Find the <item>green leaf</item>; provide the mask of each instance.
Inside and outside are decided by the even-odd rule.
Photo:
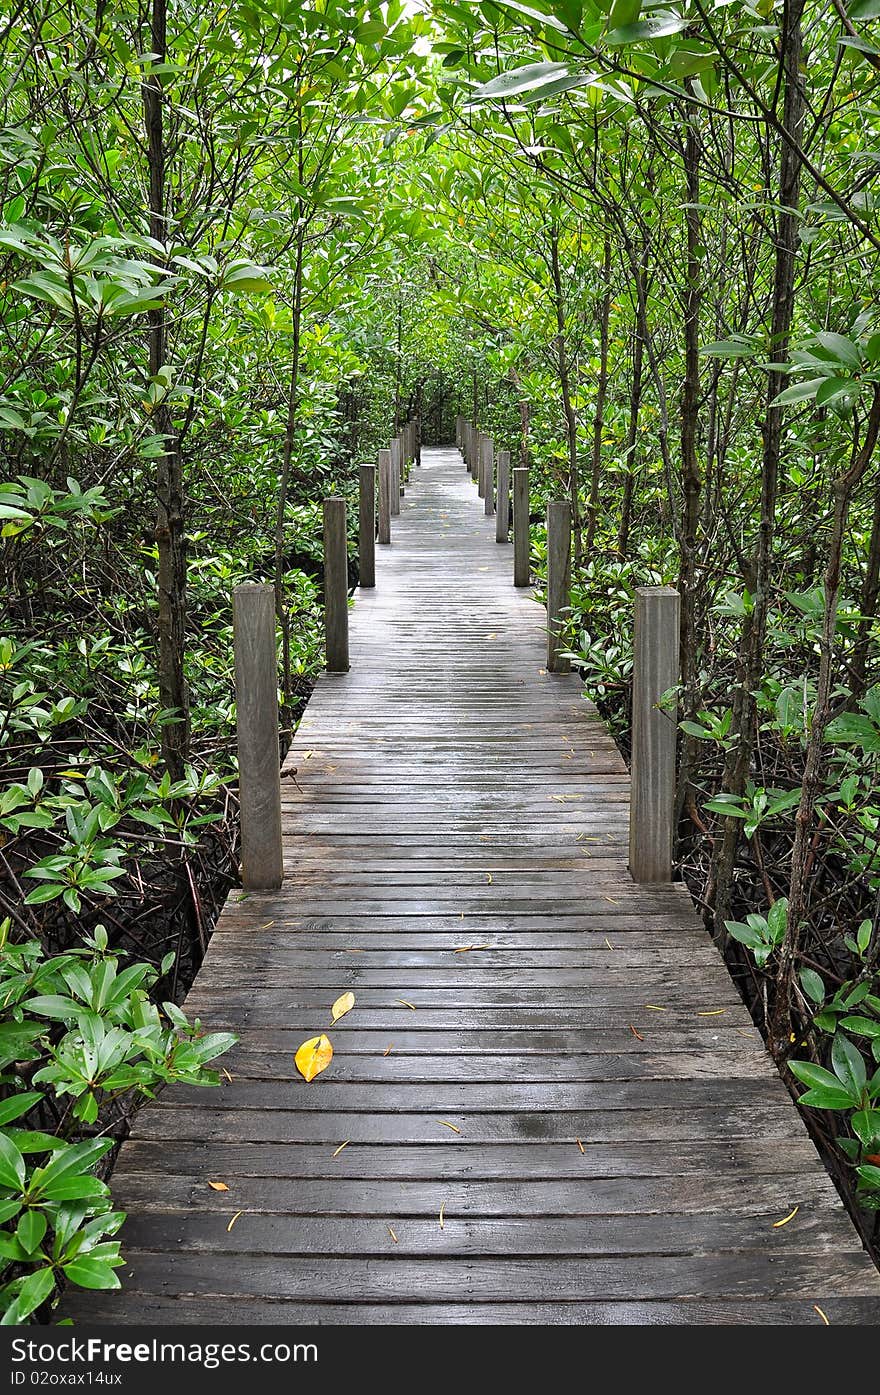
[[[100,1290],[117,1289],[121,1287],[119,1278],[106,1261],[94,1258],[86,1254],[63,1266],[63,1272],[70,1281],[84,1288]]]
[[[822,347],[833,359],[851,368],[858,369],[861,365],[861,353],[859,347],[849,339],[839,334],[827,331],[817,334],[816,343]]]
[[[819,389],[828,379],[824,376],[806,380],[784,390],[778,394],[771,405],[780,406],[799,402],[809,399],[815,398]]]
[[[880,1167],[868,1164],[856,1168],[858,1177],[867,1185],[872,1188],[880,1188]]]
[[[858,1103],[866,1083],[867,1076],[865,1063],[860,1051],[843,1032],[837,1032],[832,1040],[832,1064],[835,1074],[850,1094],[854,1102]]]
[[[605,36],[605,43],[610,46],[623,46],[640,42],[653,40],[680,32],[687,28],[690,21],[682,16],[669,13],[665,13],[614,29]]]
[[[49,1267],[43,1267],[15,1281],[14,1290],[15,1296],[0,1318],[0,1325],[19,1325],[47,1300],[55,1288],[55,1272]]]
[[[880,1109],[867,1109],[854,1112],[850,1119],[850,1124],[860,1141],[866,1149],[872,1150],[880,1136]]]
[[[0,1186],[17,1191],[22,1187],[25,1178],[26,1168],[24,1159],[20,1151],[5,1134],[0,1133]]]
[[[821,1005],[825,997],[825,989],[823,981],[819,974],[812,969],[803,968],[799,976],[801,985],[806,995],[817,1005]]]
[[[796,1060],[791,1060],[789,1064],[792,1074],[800,1081],[810,1086],[835,1090],[839,1089],[839,1081],[837,1077],[826,1069],[812,1062]]]
[[[14,1095],[0,1102],[0,1126],[6,1125],[24,1114],[43,1099],[43,1094],[33,1091]]]
[[[478,101],[507,98],[523,92],[532,91],[556,79],[568,75],[568,69],[563,63],[546,63],[528,64],[509,72],[502,74],[483,85],[470,94],[469,100]]]
[[[798,1102],[802,1105],[816,1108],[832,1110],[841,1110],[851,1108],[853,1103],[852,1097],[839,1085],[836,1089],[822,1089],[818,1088],[810,1089],[800,1096]]]
[[[28,1255],[32,1255],[39,1248],[47,1229],[47,1218],[44,1212],[36,1210],[28,1210],[21,1216],[16,1229],[16,1236]]]
[[[857,1015],[843,1017],[839,1021],[839,1025],[848,1031],[873,1039],[880,1039],[880,1022]]]

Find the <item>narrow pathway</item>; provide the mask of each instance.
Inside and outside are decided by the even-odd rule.
[[[511,583],[511,548],[499,544],[456,451],[430,450],[414,474],[390,548],[379,548],[376,592],[359,594],[352,615],[350,674],[321,677],[285,766],[286,883],[281,893],[231,894],[186,1007],[212,1028],[234,1028],[242,1040],[223,1062],[232,1077],[219,1091],[173,1088],[141,1113],[112,1179],[117,1204],[125,1209],[123,1294],[69,1294],[67,1310],[81,1320],[120,1322],[531,1323],[822,1323],[880,1321],[880,1282],[720,960],[681,888],[639,889],[626,872],[627,772],[577,677],[546,674],[544,611]],[[336,1052],[330,1068],[309,1085],[297,1076],[292,1057],[301,1041],[328,1028],[330,1003],[350,989],[357,1005],[329,1032]]]

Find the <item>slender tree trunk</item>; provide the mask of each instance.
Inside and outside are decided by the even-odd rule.
[[[801,797],[795,819],[795,836],[792,853],[787,929],[779,960],[773,1009],[771,1017],[771,1044],[778,1058],[788,1054],[792,1029],[791,1011],[792,991],[808,898],[808,870],[816,801],[820,792],[824,734],[831,716],[831,692],[843,545],[852,495],[868,468],[880,433],[880,384],[875,384],[872,403],[861,447],[854,451],[849,469],[832,483],[834,510],[824,582],[825,602],[815,709],[808,737]]]
[[[787,375],[778,368],[768,372],[763,442],[759,524],[756,550],[745,581],[753,597],[752,611],[745,617],[737,662],[737,686],[734,696],[731,728],[733,739],[725,764],[724,791],[735,794],[743,793],[754,750],[756,705],[753,694],[761,675],[768,612],[784,410],[771,404],[787,383]],[[783,123],[795,146],[779,141],[780,158],[777,200],[776,247],[771,322],[774,362],[784,365],[787,361],[794,306],[801,163],[798,155],[805,114],[804,80],[801,72],[803,0],[788,0],[783,13],[780,43],[780,66],[784,88]],[[741,822],[728,817],[718,847],[714,869],[715,922],[718,938],[725,938],[724,922],[730,915],[733,872]]]
[[[397,437],[400,433],[402,418],[401,406],[402,366],[403,309],[403,296],[399,293],[397,303],[396,326],[396,355],[395,378],[394,421],[394,436]]]
[[[643,386],[643,366],[644,344],[637,324],[632,333],[631,382],[625,455],[627,466],[627,471],[624,481],[617,549],[620,555],[625,558],[628,553],[637,465],[637,449],[639,418]]]
[[[164,448],[157,461],[155,538],[157,547],[158,625],[158,683],[160,707],[174,716],[161,727],[161,749],[166,768],[174,780],[181,777],[189,749],[190,731],[188,690],[184,671],[187,574],[182,461],[170,411],[164,401],[159,403],[154,414],[155,432],[163,438]],[[151,73],[142,86],[149,181],[149,225],[151,237],[164,245],[168,239],[166,216],[166,159],[162,75]],[[150,377],[155,378],[167,362],[167,318],[164,306],[148,312],[148,352]],[[149,46],[161,64],[167,59],[166,0],[152,0]]]
[[[875,620],[880,592],[880,481],[874,486],[874,502],[872,523],[865,571],[860,594],[859,613],[864,617],[859,623],[851,670],[850,692],[856,700],[864,694],[867,684],[867,671],[870,643],[870,633]]]
[[[592,433],[591,473],[585,548],[585,552],[589,553],[593,545],[597,525],[601,478],[601,455],[604,424],[604,412],[608,381],[609,331],[611,296],[610,278],[611,274],[611,239],[606,235],[604,243],[603,268],[603,291],[600,303],[600,362],[596,393]]]
[[[282,633],[282,689],[285,702],[290,701],[292,681],[290,655],[290,618],[284,603],[283,587],[285,543],[285,518],[289,492],[297,422],[298,389],[302,320],[302,293],[304,242],[303,210],[300,205],[295,251],[292,303],[292,344],[286,420],[276,513],[274,548],[274,593],[276,614]]]
[[[582,555],[577,448],[577,423],[572,401],[570,375],[566,343],[564,302],[559,255],[558,229],[554,226],[551,232],[551,269],[554,293],[554,303],[557,331],[556,339],[557,353],[557,363],[566,429],[569,469],[569,486],[574,557],[580,559]]]
[[[695,121],[689,120],[686,127],[684,146],[684,168],[687,199],[685,211],[686,250],[686,274],[683,299],[685,372],[680,395],[680,437],[683,505],[681,518],[679,591],[681,595],[680,639],[681,717],[693,720],[699,701],[697,670],[697,557],[702,481],[698,457],[699,407],[701,389],[699,348],[702,289],[701,279],[700,144]],[[686,735],[682,737],[677,807],[683,808],[696,758],[696,738]]]

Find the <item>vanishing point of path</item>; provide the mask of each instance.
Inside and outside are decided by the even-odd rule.
[[[286,882],[280,893],[231,894],[186,1005],[190,1014],[241,1035],[220,1090],[173,1087],[141,1112],[112,1177],[116,1203],[127,1210],[122,1294],[69,1293],[66,1310],[83,1321],[198,1323],[822,1323],[880,1321],[880,1282],[723,965],[682,889],[635,887],[626,869],[628,779],[619,754],[575,676],[546,674],[544,610],[511,584],[511,548],[494,542],[494,528],[456,451],[425,451],[395,522],[392,547],[378,549],[377,590],[358,594],[351,618],[351,673],[320,678],[284,768]],[[293,1067],[298,1045],[327,1029],[336,1051],[330,1069],[307,1085]],[[356,1007],[331,1030],[329,1005],[350,989]]]

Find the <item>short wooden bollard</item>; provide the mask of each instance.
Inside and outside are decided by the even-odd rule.
[[[525,587],[530,584],[530,524],[529,473],[526,468],[515,468],[513,472],[513,529],[514,551],[514,586]]]
[[[242,852],[241,867],[242,882],[245,890],[274,890],[281,886],[283,878],[278,701],[278,672],[276,642],[274,592],[271,585],[242,584],[233,591],[233,642],[234,652],[241,839]]]
[[[494,441],[489,437],[483,437],[483,454],[482,459],[483,481],[484,515],[489,516],[494,515],[495,509],[495,464]]]
[[[414,449],[415,463],[417,467],[421,467],[421,418],[417,417],[414,421]]]
[[[383,449],[378,452],[379,494],[378,541],[383,546],[391,543],[391,496],[392,488],[391,465],[391,454],[389,449]]]
[[[375,588],[375,551],[376,529],[375,502],[375,483],[376,471],[375,466],[366,464],[359,467],[359,530],[358,534],[359,556],[359,583],[361,588]]]
[[[503,450],[498,453],[497,464],[496,540],[499,543],[508,543],[509,537],[510,505],[509,501],[510,461],[510,451]]]
[[[659,700],[679,682],[679,649],[680,595],[672,586],[637,587],[635,595],[633,673],[633,698],[629,862],[630,872],[636,882],[667,882],[671,881],[676,777],[677,709],[659,709]]]
[[[403,493],[400,459],[401,455],[399,438],[393,438],[391,442],[391,480],[390,509],[392,517],[400,514],[400,497]]]
[[[473,479],[479,484],[480,443],[482,438],[482,433],[476,427],[472,428],[471,447],[469,462],[470,473]]]
[[[547,506],[547,608],[548,632],[547,671],[565,674],[570,671],[570,661],[563,656],[565,615],[570,603],[571,506],[568,501],[550,501]]]
[[[327,498],[323,505],[324,541],[324,596],[326,667],[329,672],[344,672],[349,670],[348,613],[347,524],[345,499]]]

